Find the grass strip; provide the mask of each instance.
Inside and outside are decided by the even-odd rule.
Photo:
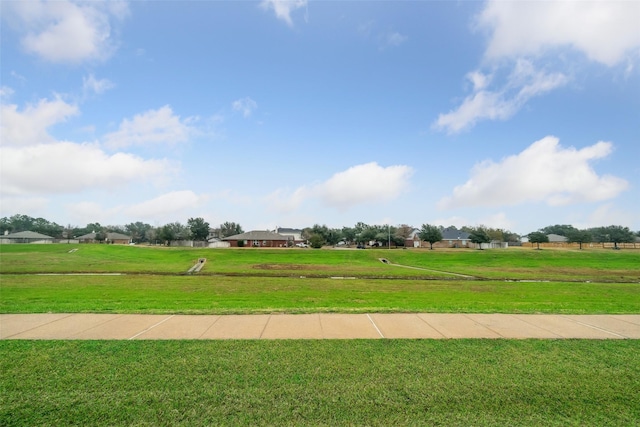
[[[640,312],[640,285],[631,283],[574,283],[540,282],[533,283],[486,281],[446,280],[362,280],[234,277],[129,275],[123,276],[57,276],[3,275],[0,303],[0,313],[80,313],[84,312],[103,313],[248,314],[281,312],[292,313],[334,312],[353,313],[378,312],[440,312],[511,313],[620,314]]]
[[[636,425],[640,419],[640,340],[619,341],[567,340],[379,340],[333,341],[315,341],[0,341],[0,387],[0,426],[41,425],[376,425],[579,426]]]
[[[450,277],[437,271],[448,272],[493,279],[518,279],[572,281],[640,282],[640,251],[584,250],[540,250],[513,248],[502,250],[386,250],[382,249],[370,250],[235,249],[209,249],[146,247],[109,245],[77,245],[54,244],[50,245],[0,245],[0,274],[37,273],[119,272],[126,273],[183,274],[201,258],[208,260],[200,274],[215,274],[293,276],[307,275],[372,277]],[[379,258],[386,258],[392,263],[421,268],[426,270],[400,268],[381,263]],[[75,247],[79,250],[70,253]]]

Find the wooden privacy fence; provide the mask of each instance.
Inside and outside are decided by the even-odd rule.
[[[539,246],[541,248],[556,248],[579,249],[580,247],[579,243],[555,242],[550,242],[548,243],[540,243]],[[590,243],[582,243],[582,249],[613,249],[615,246],[615,244],[611,242],[607,242],[601,243],[592,242]],[[640,249],[640,242],[633,243],[618,243],[617,247],[621,249]],[[530,247],[537,248],[539,244],[527,242],[526,243],[522,243],[522,247]]]

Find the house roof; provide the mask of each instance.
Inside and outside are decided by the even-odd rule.
[[[106,238],[109,240],[130,240],[131,238],[131,236],[125,235],[120,233],[112,232],[111,232],[106,234]]]
[[[14,233],[3,236],[2,235],[3,238],[14,239],[53,239],[53,237],[39,233],[31,231],[23,231],[15,233]]]
[[[567,242],[567,237],[561,235],[555,234],[548,234],[547,236],[549,240],[549,242]]]
[[[448,228],[442,231],[442,240],[467,240],[470,238],[470,234],[466,232],[452,228]]]
[[[261,240],[266,241],[283,240],[287,241],[287,237],[280,234],[268,231],[256,230],[251,231],[227,237],[223,239],[224,241],[233,240]]]

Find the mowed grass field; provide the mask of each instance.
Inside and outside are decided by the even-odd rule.
[[[0,270],[2,281],[1,313],[79,312],[215,314],[342,312],[423,312],[562,313],[583,314],[640,312],[640,251],[484,250],[454,250],[448,251],[402,250],[205,249],[62,244],[58,245],[5,245],[0,248]],[[203,257],[207,260],[201,272],[187,276],[186,271]]]
[[[385,340],[179,341],[1,341],[0,346],[0,425],[333,425],[625,426],[640,425],[640,340]],[[161,313],[380,312],[631,313],[640,314],[640,251],[489,250],[485,251],[365,250],[224,250],[134,247],[107,245],[0,245],[0,313],[79,312]],[[184,274],[200,258],[208,258],[202,272],[191,276]],[[381,258],[410,268],[384,264]]]

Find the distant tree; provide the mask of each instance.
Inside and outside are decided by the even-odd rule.
[[[409,239],[413,231],[414,227],[410,226],[406,224],[402,224],[396,228],[393,234],[392,239],[394,239],[396,245],[405,246],[407,239]]]
[[[509,242],[516,242],[520,241],[520,236],[517,234],[513,232],[506,230],[508,231],[504,231],[503,235],[504,241]]]
[[[99,243],[103,243],[106,239],[107,235],[105,230],[103,229],[101,229],[95,233],[95,240],[99,242]]]
[[[363,243],[367,244],[371,242],[376,240],[376,237],[379,233],[376,226],[368,226],[367,228],[363,229],[361,233],[359,235],[359,240]]]
[[[582,230],[574,229],[576,230],[568,231],[566,236],[569,243],[579,243],[579,249],[582,250],[582,244],[591,242],[593,238],[591,234],[588,230]]]
[[[241,225],[234,222],[224,222],[224,223],[220,225],[220,236],[223,238],[229,237],[234,235],[241,234],[244,232],[241,226],[239,226]]]
[[[199,216],[198,218],[189,218],[187,224],[190,231],[190,235],[194,240],[198,241],[202,241],[206,240],[209,234],[209,223]]]
[[[547,226],[539,230],[541,232],[547,235],[550,234],[555,234],[563,236],[568,237],[569,233],[577,231],[577,229],[571,225],[564,224],[564,225],[557,224],[555,225]]]
[[[635,237],[629,228],[630,227],[624,227],[620,225],[610,225],[603,230],[609,238],[609,242],[612,242],[614,249],[618,249],[618,243],[630,243],[634,241]]]
[[[528,234],[529,241],[532,243],[537,243],[537,247],[538,251],[540,249],[539,244],[542,243],[548,243],[549,241],[547,234],[541,231],[537,231]]]
[[[418,234],[420,239],[430,243],[430,249],[433,250],[433,244],[442,240],[442,233],[439,227],[433,225],[427,224],[423,224]]]
[[[347,244],[352,244],[356,239],[356,230],[355,228],[347,227],[343,227],[341,231],[342,233],[342,237]]]
[[[471,229],[469,238],[471,242],[477,245],[479,249],[482,249],[482,244],[486,243],[490,243],[492,239],[488,233],[485,227],[481,226]]]
[[[165,225],[159,230],[158,235],[159,240],[162,240],[168,246],[170,246],[172,241],[185,240],[189,237],[189,229],[183,225],[178,222],[174,222]]]
[[[325,241],[323,237],[319,234],[312,234],[309,238],[309,245],[313,248],[318,249],[322,247],[324,245]]]
[[[151,237],[150,234],[152,227],[150,224],[143,223],[139,221],[138,222],[127,224],[125,227],[126,234],[129,234],[134,242],[142,242],[149,241]]]

